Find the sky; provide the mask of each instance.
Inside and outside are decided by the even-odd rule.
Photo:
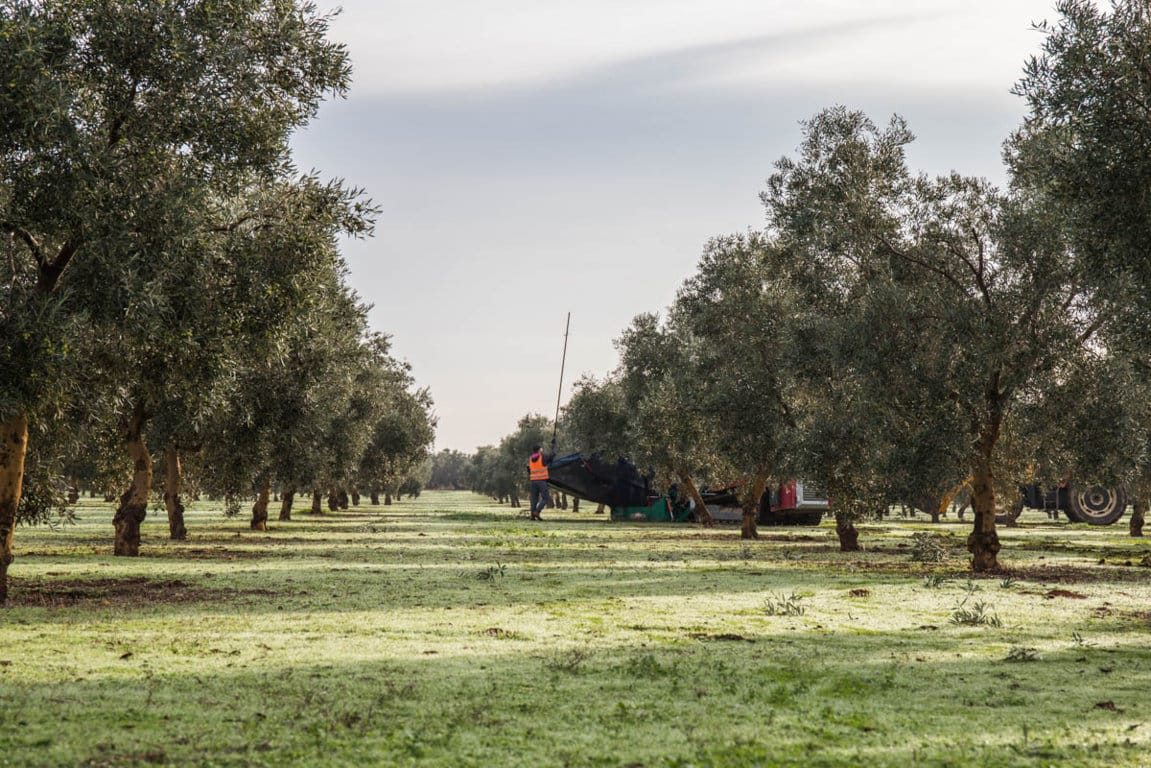
[[[430,387],[439,421],[435,448],[470,452],[511,432],[524,414],[555,415],[557,396],[565,403],[578,376],[606,376],[619,362],[613,342],[637,314],[664,311],[693,271],[708,238],[763,227],[766,216],[758,197],[778,158],[796,153],[804,120],[833,104],[863,110],[879,125],[900,114],[918,138],[907,153],[913,169],[935,175],[956,171],[1002,183],[1001,145],[1024,115],[1025,104],[1010,90],[1044,39],[1031,23],[1056,17],[1052,0],[570,0],[344,0],[329,35],[347,46],[355,69],[348,97],[328,102],[293,142],[297,165],[361,188],[382,209],[373,237],[343,244],[353,287],[370,304],[373,329],[391,334],[394,355],[410,363],[418,385]],[[566,316],[571,314],[562,392],[560,378]]]

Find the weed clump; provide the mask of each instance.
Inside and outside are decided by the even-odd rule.
[[[1004,660],[1008,662],[1016,663],[1031,662],[1037,661],[1041,658],[1037,648],[1032,647],[1018,646],[1012,646]]]
[[[768,616],[802,616],[805,612],[805,607],[800,604],[801,597],[793,593],[787,596],[780,594],[772,593],[765,601],[765,611]]]
[[[543,661],[544,666],[552,672],[576,673],[585,662],[592,656],[592,652],[586,648],[572,648],[555,652]]]
[[[953,611],[949,619],[950,623],[957,625],[1002,627],[1002,621],[994,611],[992,606],[982,601],[978,601],[968,608],[966,597]]]
[[[945,561],[948,557],[949,552],[945,537],[927,532],[919,532],[912,535],[912,541],[910,558],[913,562],[936,563]]]
[[[505,576],[506,570],[506,565],[498,563],[481,571],[476,575],[479,580],[492,581],[497,579],[501,579]]]

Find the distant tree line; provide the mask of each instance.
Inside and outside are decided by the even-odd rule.
[[[327,39],[329,20],[308,3],[277,1],[105,3],[94,0],[12,0],[0,12],[0,244],[0,599],[5,599],[16,525],[48,520],[82,489],[116,498],[114,549],[119,556],[139,553],[140,528],[153,493],[162,492],[172,538],[184,538],[183,501],[189,491],[228,499],[255,498],[250,525],[265,528],[271,495],[281,494],[280,519],[289,519],[297,493],[310,494],[313,512],[363,493],[394,495],[420,481],[435,432],[430,393],[415,386],[409,367],[391,356],[388,337],[369,330],[366,307],[349,285],[338,241],[371,233],[377,208],[357,189],[295,169],[288,144],[292,133],[313,118],[324,97],[345,95],[351,74],[347,50]]]
[[[742,537],[755,538],[758,500],[767,482],[801,476],[829,491],[842,549],[858,548],[857,522],[901,502],[934,507],[967,479],[975,521],[967,542],[975,571],[999,569],[996,510],[1015,496],[1024,476],[1055,483],[1066,477],[1128,484],[1135,501],[1132,535],[1142,535],[1142,514],[1151,491],[1151,325],[1145,321],[1151,306],[1151,111],[1151,13],[1144,2],[1117,0],[1109,10],[1087,0],[1059,2],[1059,22],[1038,26],[1045,36],[1041,52],[1028,61],[1015,91],[1029,104],[1029,115],[1003,146],[1010,180],[1005,190],[957,172],[934,178],[909,169],[905,150],[915,137],[899,116],[882,125],[842,106],[825,109],[804,124],[799,151],[778,161],[761,195],[767,222],[761,230],[714,238],[666,313],[639,315],[617,340],[620,364],[603,378],[580,379],[561,420],[571,445],[584,451],[628,455],[696,496],[703,481],[744,480]],[[486,486],[498,487],[504,443],[474,458]]]

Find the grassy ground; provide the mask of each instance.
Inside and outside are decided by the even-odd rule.
[[[19,530],[9,606],[0,610],[0,765],[120,765],[735,766],[1151,765],[1151,545],[1125,536],[1125,526],[1097,529],[1024,517],[1022,528],[1003,532],[1003,560],[1013,575],[972,580],[965,569],[965,525],[899,521],[863,527],[864,553],[840,554],[830,527],[765,530],[761,542],[740,542],[737,529],[611,523],[593,515],[553,512],[539,525],[469,493],[427,493],[415,501],[275,524],[269,533],[255,533],[206,504],[191,508],[187,542],[167,542],[162,512],[151,514],[138,560],[111,557],[111,507],[88,503],[74,528]],[[932,553],[913,533],[942,535],[943,562],[917,563],[911,555]]]

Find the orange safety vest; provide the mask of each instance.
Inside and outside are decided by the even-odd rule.
[[[542,480],[547,481],[549,476],[547,467],[543,461],[543,453],[533,453],[529,461],[530,481]]]

